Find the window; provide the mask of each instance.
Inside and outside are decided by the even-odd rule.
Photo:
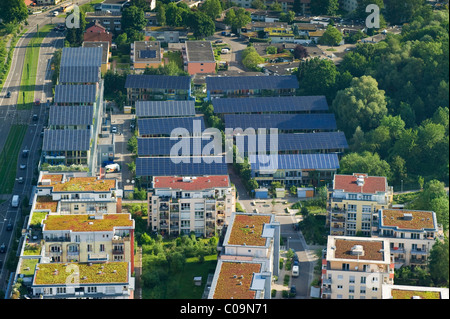
[[[348,211],[351,212],[356,212],[357,210],[357,205],[350,205],[352,204],[348,205]]]
[[[104,244],[100,244],[100,251],[103,252],[105,251],[105,245]]]
[[[74,210],[79,210],[79,204],[74,204]]]
[[[99,198],[102,199],[106,199],[107,198],[107,194],[99,194]]]
[[[374,292],[378,291],[378,288],[376,287],[372,287],[372,291]]]
[[[372,199],[372,195],[363,195],[363,200],[368,201],[370,201]]]
[[[351,200],[356,200],[357,198],[357,194],[348,194],[348,198]]]
[[[356,221],[356,213],[348,213],[348,215],[347,215],[349,222],[350,220],[352,221]]]
[[[338,285],[337,288],[338,289],[343,289],[343,286],[342,285]]]
[[[349,286],[349,293],[352,293],[350,294],[354,293],[354,286]]]
[[[338,279],[337,277],[338,280],[343,280],[343,275],[338,275]]]
[[[360,282],[361,284],[365,284],[366,282],[366,278],[367,277],[363,276],[360,278]]]
[[[342,266],[342,270],[349,270],[349,264],[345,263],[343,263]]]
[[[355,283],[355,276],[350,276],[349,279],[349,283]]]
[[[87,292],[90,293],[96,293],[97,291],[97,287],[87,287]]]
[[[92,252],[92,245],[90,244],[87,245],[87,250],[88,252]]]
[[[411,239],[420,239],[420,234],[412,233],[411,235]]]
[[[360,288],[360,294],[365,294],[366,292],[366,288],[367,287],[363,286],[361,287]]]
[[[59,294],[65,294],[66,292],[66,288],[64,287],[58,287],[56,293]]]

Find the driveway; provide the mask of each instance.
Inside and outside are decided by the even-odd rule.
[[[230,56],[223,59],[229,62],[229,71],[245,72],[248,70],[244,67],[241,62],[241,56],[243,49],[247,48],[247,44],[240,39],[236,37],[232,37],[222,36],[220,31],[213,34],[215,35],[205,38],[210,41],[221,40],[229,46],[231,50],[231,54],[227,54]]]

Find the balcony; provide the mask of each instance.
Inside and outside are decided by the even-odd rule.
[[[180,218],[179,214],[172,213],[171,215],[170,213],[170,219],[173,220],[179,220]]]
[[[160,213],[160,219],[169,219],[169,214],[167,213]]]
[[[69,236],[63,237],[53,237],[45,236],[45,238],[44,238],[46,242],[70,242],[71,240]]]
[[[160,204],[159,210],[162,211],[168,211],[169,210],[169,206],[164,204],[162,204],[161,206]]]
[[[123,255],[125,252],[125,250],[123,249],[113,249],[112,252],[113,255]]]
[[[411,254],[414,255],[427,255],[428,253],[427,249],[411,249]]]

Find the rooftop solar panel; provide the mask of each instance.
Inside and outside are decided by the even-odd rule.
[[[295,75],[281,76],[270,76],[262,75],[260,76],[210,76],[206,77],[206,86],[208,91],[234,90],[257,89],[297,89],[299,86],[298,80]]]
[[[136,109],[136,117],[156,117],[185,116],[195,116],[195,101],[193,100],[181,101],[136,101],[135,105]]]
[[[227,166],[225,162],[224,157],[220,156],[215,157],[199,157],[200,163],[194,163],[194,157],[184,158],[188,163],[174,163],[170,157],[154,157],[144,158],[138,157],[136,160],[136,176],[193,176],[228,175]],[[214,162],[215,159],[218,162]]]
[[[140,58],[144,59],[155,58],[156,58],[156,50],[141,50],[140,52],[139,50]]]
[[[148,118],[138,119],[138,127],[140,136],[156,135],[165,135],[170,136],[173,130],[178,129],[177,135],[182,135],[186,129],[190,135],[196,133],[201,134],[205,127],[204,119],[201,115],[201,117],[182,117],[160,118]]]
[[[259,171],[269,171],[274,172],[278,170],[301,170],[306,169],[329,170],[334,170],[339,168],[339,162],[337,154],[285,154],[281,155],[269,155],[266,157],[261,157],[257,155],[250,155],[249,160],[251,165],[252,173]]]
[[[52,126],[55,125],[92,125],[93,121],[93,106],[56,106],[52,105],[54,106],[50,106],[49,112],[49,116],[48,125]]]
[[[100,67],[102,62],[102,58],[103,50],[101,47],[66,47],[62,49],[62,52],[60,66],[93,66]]]
[[[95,102],[96,98],[96,85],[55,85],[55,92],[54,103],[91,103]]]
[[[188,76],[175,76],[153,75],[131,74],[127,76],[125,88],[143,88],[164,89],[168,89],[189,90],[191,78]]]
[[[213,99],[212,102],[214,109],[214,113],[220,114],[243,113],[274,112],[317,111],[328,111],[329,109],[325,96],[286,96],[284,97],[262,97],[240,98],[223,98]]]
[[[265,148],[261,149],[267,153],[272,150],[273,151],[283,152],[290,151],[301,151],[324,150],[347,149],[348,147],[347,141],[344,132],[317,132],[315,133],[306,133],[284,134],[271,135],[267,134],[265,140],[261,140],[261,144],[265,142]],[[241,144],[245,153],[249,150],[248,146],[249,138],[248,136],[242,136],[244,144]],[[255,142],[257,146],[252,153],[256,153],[258,151],[258,147],[264,146],[264,144],[259,145],[260,141],[257,136]],[[235,145],[239,145],[237,141]],[[237,136],[236,141],[239,139]]]
[[[172,139],[165,137],[162,138],[138,138],[138,156],[170,156],[172,152],[175,156],[187,155],[185,156],[198,155],[218,155],[222,153],[221,144],[222,141],[220,139],[220,147],[215,149],[211,147],[211,148],[205,146],[214,141],[212,137],[206,139],[189,137]],[[212,146],[213,144],[208,145]]]
[[[71,83],[92,83],[99,82],[100,78],[100,71],[99,67],[93,66],[65,66],[61,67],[60,66],[59,81],[60,84]]]
[[[276,128],[283,131],[319,130],[336,130],[337,128],[334,114],[324,113],[317,114],[224,114],[225,127],[234,129],[241,128],[244,130],[248,128],[253,128],[256,130],[259,128],[266,128],[264,129]]]
[[[90,130],[76,130],[72,129],[62,130],[52,130],[46,129],[44,133],[42,151],[85,151],[89,150],[90,144]]]

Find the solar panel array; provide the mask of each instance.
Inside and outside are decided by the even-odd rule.
[[[85,151],[89,150],[90,144],[90,130],[72,130],[74,129],[66,130],[53,130],[45,129],[44,133],[42,151]]]
[[[339,168],[339,162],[337,154],[289,154],[261,156],[255,155],[250,155],[249,159],[251,166],[252,172],[258,171],[260,172],[282,170],[303,170],[307,169],[314,170],[334,170]]]
[[[98,67],[94,66],[65,66],[60,68],[59,83],[63,84],[68,83],[92,83],[99,82],[100,78],[100,72]]]
[[[181,157],[176,158],[181,161],[183,159],[188,162],[184,163],[182,162],[178,163],[174,162],[171,157],[150,157],[146,158],[138,157],[136,160],[136,176],[193,176],[224,175],[228,175],[227,168],[227,164],[226,164],[223,156],[212,156],[210,157],[198,157],[199,163],[194,163],[194,158],[190,157],[181,158]]]
[[[195,101],[193,100],[181,101],[136,101],[135,105],[136,109],[136,117],[164,117],[191,116],[195,116]]]
[[[50,106],[49,115],[48,126],[59,125],[81,125],[85,126],[88,125],[92,125],[93,121],[93,106]]]
[[[55,85],[55,92],[54,103],[91,103],[95,102],[96,98],[96,85]]]
[[[156,89],[176,89],[189,90],[191,78],[188,76],[175,76],[153,75],[131,74],[127,76],[125,84],[125,88],[140,88],[145,89],[149,88]]]
[[[220,114],[229,113],[227,114],[238,113],[247,113],[270,112],[291,112],[314,111],[328,111],[329,109],[325,96],[284,96],[282,97],[263,97],[241,98],[225,98],[213,99],[212,102],[214,109],[214,113]]]
[[[298,78],[294,75],[282,76],[270,76],[262,75],[260,76],[210,76],[206,77],[206,87],[208,91],[229,90],[263,89],[297,89],[299,86]]]
[[[277,150],[278,152],[295,151],[329,150],[342,149],[347,149],[348,146],[344,132],[317,132],[315,133],[311,133],[279,134],[271,136],[270,133],[266,135],[264,151],[267,153],[272,150],[272,151]],[[248,144],[249,140],[252,141],[248,136],[242,136],[244,143],[244,152],[249,151]],[[259,147],[263,147],[264,140],[259,140],[257,135],[256,137],[256,145],[257,145],[252,153],[256,153]],[[236,137],[237,142],[240,137]],[[238,147],[238,142],[235,143]]]
[[[148,118],[138,119],[138,127],[140,136],[156,135],[165,135],[170,136],[173,130],[178,129],[176,133],[178,135],[184,135],[186,129],[189,135],[195,134],[194,128],[200,135],[205,127],[204,119],[201,115],[201,117],[185,117],[163,118]]]
[[[225,127],[234,129],[241,128],[244,130],[248,128],[253,128],[256,130],[260,128],[270,129],[271,128],[278,128],[278,130],[287,131],[318,130],[336,130],[337,128],[334,114],[323,113],[325,114],[224,114]]]
[[[139,52],[140,58],[144,59],[155,58],[156,58],[156,50],[142,50],[140,51]]]
[[[205,146],[213,141],[213,139],[203,139],[199,137],[186,137],[173,139],[165,137],[161,138],[138,138],[138,156],[170,156],[171,152],[178,156],[202,155],[203,150],[206,155],[218,155],[222,153],[222,145],[220,139],[220,148],[213,149],[211,144],[210,144],[211,148]]]
[[[100,47],[66,47],[62,49],[62,52],[60,65],[61,67],[70,66],[91,66],[100,67],[102,63],[102,59],[103,49]]]

